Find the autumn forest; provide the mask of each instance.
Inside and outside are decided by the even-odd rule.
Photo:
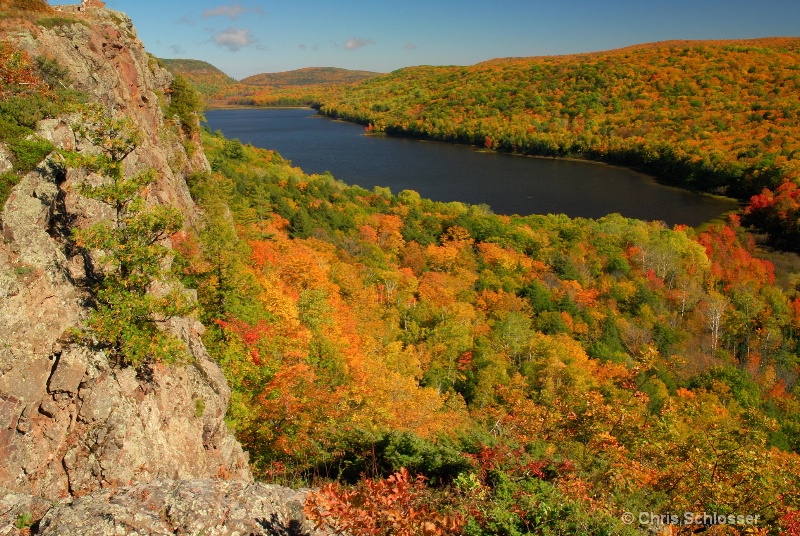
[[[115,209],[116,221],[72,233],[75,248],[106,251],[103,263],[120,268],[92,288],[95,311],[75,335],[105,346],[125,366],[180,363],[183,353],[148,319],[196,315],[206,328],[202,339],[232,388],[227,422],[247,452],[256,479],[312,490],[304,508],[308,518],[336,533],[359,535],[476,535],[800,534],[800,268],[794,253],[800,243],[800,38],[726,42],[670,42],[575,56],[501,59],[468,67],[413,67],[382,75],[331,70],[236,82],[203,62],[167,61],[176,76],[162,105],[188,152],[203,150],[211,167],[186,179],[200,215],[191,227],[171,208],[146,206],[140,194],[155,180],[149,173],[125,178],[122,162],[138,141],[125,121],[112,121],[74,95],[52,92],[60,67],[0,43],[0,139],[11,148],[14,168],[0,175],[0,202],[34,161],[53,149],[43,141],[30,141],[36,120],[66,111],[85,114],[83,137],[106,149],[88,157],[64,150],[63,166],[91,170],[109,179],[111,186],[86,186],[82,194]],[[681,187],[740,199],[743,209],[723,222],[692,228],[609,215],[592,221],[559,215],[496,215],[488,207],[430,201],[414,191],[351,187],[329,174],[308,175],[274,151],[245,144],[198,124],[204,98],[232,105],[311,105],[327,116],[363,124],[366,135],[395,135],[451,142],[524,155],[585,158],[629,166]],[[197,306],[181,302],[176,291],[157,298],[149,291],[153,282],[172,279],[197,292]],[[120,328],[119,307],[130,309],[129,328]]]
[[[185,275],[201,293],[210,346],[225,365],[236,394],[230,417],[263,478],[291,483],[327,484],[309,502],[306,509],[326,526],[359,534],[381,533],[394,523],[408,533],[525,534],[592,534],[689,533],[702,526],[716,534],[793,533],[798,530],[800,426],[798,399],[800,300],[792,273],[778,274],[755,239],[783,249],[796,249],[798,193],[798,39],[746,42],[665,43],[579,56],[498,60],[470,67],[415,67],[355,83],[267,87],[229,101],[257,105],[310,104],[327,115],[365,124],[367,134],[385,133],[461,143],[521,154],[581,157],[631,166],[683,187],[741,198],[747,206],[726,223],[697,230],[608,216],[595,221],[541,215],[497,216],[480,207],[429,202],[412,191],[365,190],[341,184],[329,175],[307,176],[275,154],[205,132],[203,140],[214,173],[193,179],[192,189],[215,230],[235,224],[236,232],[200,234],[181,243],[188,262]],[[717,512],[724,521],[689,522],[667,518],[626,523],[625,513]]]
[[[593,54],[553,57],[500,59],[468,67],[411,67],[357,84],[314,84],[269,86],[240,97],[235,84],[208,96],[251,105],[312,105],[328,116],[362,123],[373,132],[468,144],[499,151],[528,155],[587,158],[628,166],[645,171],[669,183],[696,190],[735,197],[747,203],[752,196],[763,194],[744,214],[746,223],[770,232],[776,244],[785,249],[796,249],[800,237],[797,225],[798,193],[793,186],[798,179],[799,72],[797,62],[800,40],[787,38],[743,41],[665,42]]]

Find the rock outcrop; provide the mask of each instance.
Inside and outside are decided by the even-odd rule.
[[[69,499],[50,509],[39,524],[38,533],[44,536],[57,536],[69,534],[94,535],[125,535],[176,534],[216,536],[233,534],[286,536],[310,533],[314,529],[302,516],[305,492],[264,484],[211,480],[159,481],[127,487],[118,491],[106,490],[76,499]]]
[[[153,200],[179,208],[192,224],[196,217],[194,206],[183,177],[193,171],[210,169],[201,149],[188,156],[182,143],[180,130],[166,126],[162,110],[172,79],[171,73],[159,66],[156,59],[148,55],[136,33],[131,21],[125,14],[102,8],[94,8],[85,15],[75,15],[75,24],[62,24],[49,29],[39,27],[34,31],[16,37],[17,44],[34,56],[56,58],[60,65],[67,69],[73,87],[101,103],[114,114],[129,117],[142,135],[140,145],[125,161],[127,172],[132,173],[148,168],[156,170],[160,179],[150,194]]]
[[[136,368],[114,366],[101,350],[79,345],[68,334],[86,318],[86,258],[69,244],[69,229],[103,219],[103,210],[75,193],[84,177],[78,172],[63,173],[48,159],[15,186],[0,215],[0,535],[11,534],[20,515],[29,516],[43,534],[265,534],[302,532],[302,493],[252,483],[247,457],[224,423],[230,392],[220,368],[210,359],[200,338],[204,327],[192,318],[173,319],[170,330],[185,341],[194,359],[184,366],[153,365]],[[188,173],[209,169],[201,147],[188,156],[180,128],[163,118],[162,107],[172,77],[148,56],[125,14],[94,8],[91,18],[49,29],[31,28],[12,37],[33,55],[54,58],[68,70],[72,84],[118,116],[128,116],[141,134],[141,144],[125,160],[126,172],[135,173],[153,167],[160,178],[148,192],[147,202],[173,205],[181,210],[190,226],[199,219],[184,179]],[[84,150],[73,131],[74,116],[41,121],[38,134],[59,148]]]

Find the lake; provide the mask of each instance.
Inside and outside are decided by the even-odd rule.
[[[370,189],[376,186],[388,187],[396,194],[405,189],[415,190],[424,197],[439,201],[459,201],[472,204],[487,204],[497,214],[566,214],[572,217],[596,218],[615,212],[627,217],[696,226],[737,208],[735,201],[700,194],[662,185],[649,176],[627,169],[598,163],[559,159],[525,157],[481,151],[466,146],[382,136],[365,136],[363,126],[324,118],[311,109],[227,109],[207,111],[205,115],[211,131],[221,130],[227,138],[237,138],[244,143],[276,151],[309,174],[321,174],[328,171],[338,180]]]

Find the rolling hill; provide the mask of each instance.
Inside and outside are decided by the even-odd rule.
[[[329,67],[310,67],[286,72],[266,73],[255,75],[243,79],[239,82],[246,85],[263,86],[271,86],[277,88],[292,86],[327,85],[337,85],[354,83],[378,76],[382,73]]]
[[[369,129],[399,135],[475,145],[498,151],[529,155],[590,158],[637,168],[685,187],[747,199],[766,188],[775,189],[786,181],[800,181],[800,100],[800,38],[767,38],[731,41],[675,41],[645,44],[617,50],[562,56],[497,59],[471,66],[408,67],[322,97],[321,111],[330,116],[369,125]],[[787,201],[794,203],[798,195],[787,191]]]
[[[224,90],[230,86],[236,84],[236,80],[226,74],[216,67],[204,61],[189,59],[160,59],[161,63],[173,74],[178,73],[182,75],[189,80],[202,95],[207,98]]]

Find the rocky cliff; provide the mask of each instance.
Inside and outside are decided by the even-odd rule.
[[[85,226],[103,217],[103,212],[76,192],[85,175],[77,171],[62,172],[47,160],[18,182],[0,215],[0,535],[14,533],[16,520],[28,516],[41,534],[192,534],[275,533],[300,530],[302,494],[252,483],[245,454],[223,422],[230,392],[220,368],[210,359],[200,338],[204,327],[193,318],[174,319],[170,330],[185,341],[194,359],[184,366],[153,365],[137,368],[115,366],[103,352],[73,342],[67,334],[87,317],[84,256],[70,247],[69,232],[74,226]],[[124,161],[127,174],[153,167],[160,178],[148,191],[148,203],[168,204],[180,209],[189,225],[195,225],[199,219],[184,180],[188,173],[209,168],[201,148],[182,138],[181,129],[161,113],[172,77],[146,53],[126,15],[105,9],[95,9],[48,29],[26,22],[4,36],[34,56],[54,58],[67,69],[72,85],[116,115],[129,117],[141,134],[139,146]],[[60,148],[90,151],[94,148],[77,141],[73,116],[39,122],[38,134]]]

